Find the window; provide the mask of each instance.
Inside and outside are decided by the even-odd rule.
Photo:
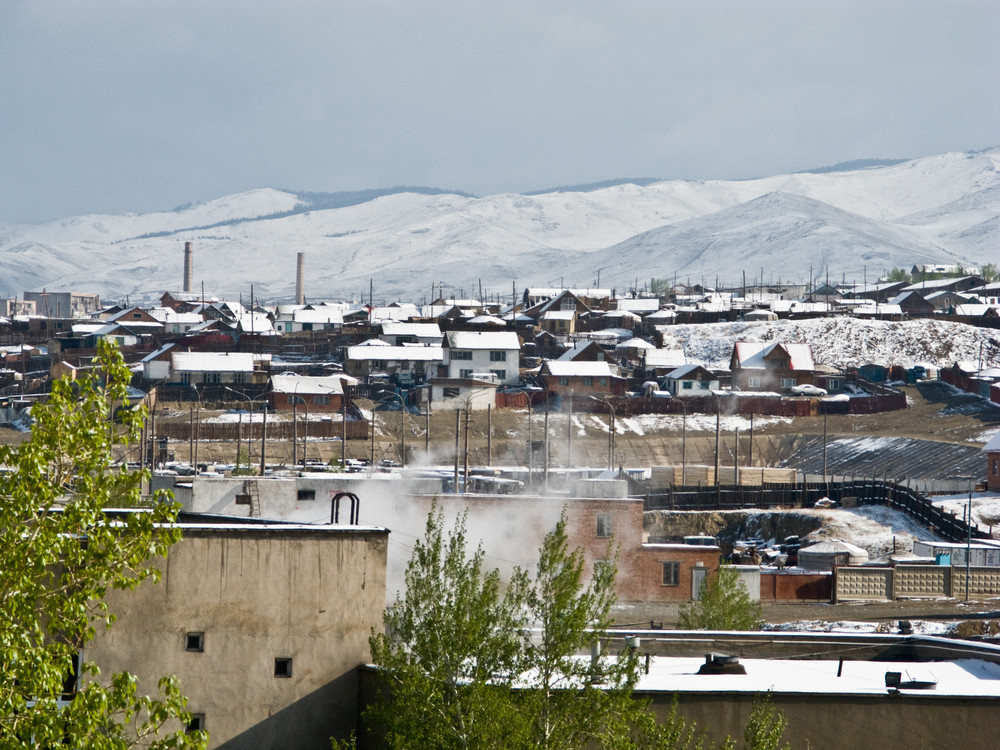
[[[132,319],[137,320],[142,319],[142,313],[140,312],[133,312],[132,315]]]
[[[795,386],[797,382],[795,378],[781,378],[780,383],[780,388],[791,388]]]
[[[274,659],[274,677],[281,678],[290,678],[292,675],[292,658],[284,657]]]
[[[827,390],[840,390],[840,384],[839,379],[829,379],[827,382]]]
[[[558,385],[564,387],[570,386],[569,385],[569,378],[567,377],[559,377],[558,380]]]
[[[505,362],[507,351],[490,351],[490,362]]]
[[[748,388],[759,388],[761,384],[761,381],[759,377],[749,377],[747,382]]]
[[[596,534],[598,538],[610,538],[613,534],[613,514],[609,513],[597,513],[597,525]]]
[[[582,386],[593,386],[594,382],[593,377],[586,376],[582,378]]]
[[[498,380],[502,382],[506,380],[506,370],[492,370],[491,372],[496,376]]]
[[[472,350],[451,350],[450,355],[450,360],[472,360]]]
[[[607,379],[605,378],[601,378],[600,381],[600,386],[602,387],[606,387],[607,385]]]
[[[205,731],[206,726],[205,723],[205,715],[201,713],[193,713],[189,722],[186,727],[186,732]]]
[[[463,379],[468,379],[472,377],[473,371],[472,369],[459,369],[459,377]]]
[[[679,575],[680,563],[676,561],[664,561],[662,564],[662,580],[661,585],[666,586],[679,586]]]
[[[191,374],[188,372],[182,372],[180,375],[180,382],[184,384],[191,384]]]
[[[693,389],[693,382],[691,381],[682,381],[682,390],[689,390]]]
[[[293,394],[288,397],[288,404],[305,404],[305,398],[296,394]]]
[[[233,384],[245,384],[245,373],[241,372],[236,372],[233,376]]]
[[[1000,474],[1000,461],[994,459],[992,463],[993,468],[992,472],[994,476]]]
[[[576,311],[576,300],[571,297],[564,297],[560,302],[560,311]]]
[[[443,394],[444,398],[457,398],[460,394],[460,389],[456,387],[445,387],[443,390]]]
[[[329,395],[317,395],[313,397],[313,405],[329,405]]]
[[[316,498],[316,493],[314,489],[298,489],[297,492],[297,501],[314,501]]]
[[[185,651],[190,652],[203,652],[205,640],[204,632],[197,631],[185,632]]]

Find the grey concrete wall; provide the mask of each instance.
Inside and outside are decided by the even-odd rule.
[[[384,605],[388,531],[372,529],[203,528],[189,529],[161,566],[164,575],[159,583],[146,582],[133,592],[110,591],[106,600],[119,619],[111,630],[100,632],[84,656],[99,665],[104,675],[128,669],[139,677],[141,690],[155,691],[159,676],[176,674],[193,712],[203,713],[213,748],[329,748],[329,737],[353,731],[357,714],[357,666],[369,660],[368,638],[372,627],[379,628]],[[186,651],[185,636],[191,632],[204,632],[204,652]],[[275,658],[292,658],[292,676],[275,677]]]

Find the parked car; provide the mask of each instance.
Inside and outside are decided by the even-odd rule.
[[[793,394],[803,396],[818,397],[827,396],[827,390],[811,384],[803,384],[795,386],[790,389]]]

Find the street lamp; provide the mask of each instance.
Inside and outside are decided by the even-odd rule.
[[[682,413],[682,467],[681,486],[686,486],[686,407],[682,398],[679,396],[675,399],[677,404],[681,407]]]
[[[191,411],[190,422],[189,459],[193,468],[194,475],[198,476],[198,434],[200,431],[200,415],[201,397],[196,385],[193,383],[189,383],[190,388],[194,391],[198,404],[197,412]]]
[[[610,417],[608,425],[608,467],[609,471],[613,471],[614,465],[615,437],[614,436],[615,412],[613,404],[608,400],[603,399],[596,396],[589,396],[589,398],[605,405],[610,411]]]
[[[252,441],[252,416],[254,408],[254,404],[258,401],[265,398],[269,395],[269,391],[265,391],[255,397],[248,396],[244,393],[233,389],[227,386],[223,386],[223,389],[249,402],[251,407],[250,435],[248,439],[248,458]],[[266,464],[266,441],[267,419],[267,406],[266,402],[261,402],[263,419],[261,437],[261,449],[260,472],[261,477],[265,474]],[[239,457],[237,454],[237,465],[239,462]]]
[[[400,450],[400,462],[401,466],[405,467],[405,416],[406,412],[405,403],[401,395],[395,392],[389,392],[380,398],[372,401],[372,424],[371,457],[372,471],[374,471],[374,444],[375,422],[375,413],[377,405],[392,398],[396,399],[400,406],[400,437],[401,441]]]

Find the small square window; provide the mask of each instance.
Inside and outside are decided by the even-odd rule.
[[[238,493],[235,498],[235,504],[240,505],[251,505],[251,495],[244,493]]]
[[[205,634],[202,632],[187,632],[185,635],[185,650],[189,652],[204,652]]]
[[[316,493],[314,489],[299,489],[297,492],[297,501],[314,501],[316,498]]]
[[[613,534],[613,514],[609,513],[597,513],[597,530],[596,534],[598,538],[610,538]]]
[[[191,714],[191,718],[186,727],[186,732],[205,731],[206,727],[205,720],[205,715],[201,713]]]
[[[274,659],[274,676],[280,678],[290,678],[292,675],[292,658],[282,657]]]

